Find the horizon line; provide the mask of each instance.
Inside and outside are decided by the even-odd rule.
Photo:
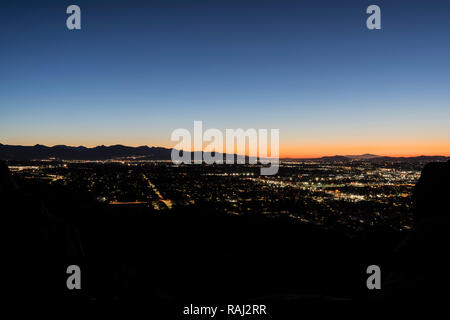
[[[316,155],[289,156],[279,156],[279,159],[289,160],[290,159],[294,160],[311,159],[319,159],[325,157],[345,157],[360,156],[369,155],[375,157],[405,158],[424,157],[450,157],[450,153],[434,154],[419,153],[407,154],[375,154],[368,152],[356,154],[335,154],[325,153],[320,155],[314,154]],[[125,145],[120,143],[116,144],[107,145],[101,144],[102,145],[89,146],[79,145],[77,146],[61,144],[56,144],[51,146],[37,143],[33,145],[6,144],[0,142],[0,146],[27,147],[32,147],[41,146],[51,148],[60,146],[61,147],[80,148],[93,149],[99,147],[108,147],[121,146],[131,148],[138,148],[142,147],[153,148],[161,148],[171,150],[171,147],[142,145],[136,146]],[[198,150],[196,151],[187,151],[190,152],[201,152]],[[200,151],[205,152],[204,149]],[[218,153],[227,154],[222,152]],[[248,156],[247,154],[244,156]]]

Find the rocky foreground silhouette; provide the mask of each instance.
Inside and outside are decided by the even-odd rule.
[[[4,259],[9,271],[7,293],[18,301],[37,300],[92,303],[101,302],[144,302],[156,306],[176,306],[197,302],[228,303],[250,301],[255,303],[268,302],[276,306],[296,307],[304,303],[330,301],[385,301],[439,299],[443,298],[441,291],[448,282],[448,242],[450,194],[450,161],[445,163],[429,163],[425,167],[413,193],[415,226],[411,232],[373,231],[352,238],[338,230],[324,230],[281,217],[273,218],[255,215],[233,216],[218,214],[213,206],[200,205],[162,215],[142,215],[124,208],[114,209],[99,204],[85,194],[75,194],[70,190],[37,184],[21,185],[13,180],[5,163],[0,162],[0,202],[4,230],[8,237],[7,246],[12,258]],[[366,287],[366,267],[372,264],[381,265],[383,283],[381,290],[369,291]],[[66,285],[66,267],[72,264],[80,265],[82,272],[82,290],[68,291]]]

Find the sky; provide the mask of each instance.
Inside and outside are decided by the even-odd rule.
[[[0,143],[28,145],[35,144],[85,146],[122,144],[173,147],[176,143],[169,138],[175,128],[193,129],[194,120],[202,120],[204,128],[276,128],[280,130],[280,156],[285,157],[307,157],[340,154],[421,155],[450,155],[450,1],[319,1],[248,0],[80,1],[17,1],[0,2]],[[81,7],[81,30],[68,30],[66,9],[71,3]],[[368,30],[366,9],[371,3],[381,7],[381,30]]]

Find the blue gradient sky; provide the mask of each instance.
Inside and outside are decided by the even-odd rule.
[[[172,130],[179,127],[192,129],[194,120],[203,120],[205,127],[228,128],[280,128],[281,156],[308,156],[372,152],[380,154],[450,154],[450,1],[221,1],[217,0],[191,1],[84,1],[1,1],[0,13],[0,142],[6,144],[87,145],[112,144],[173,146],[170,137]],[[382,30],[371,31],[366,28],[366,7],[377,3],[382,9]],[[66,6],[78,4],[82,11],[82,30],[72,31],[66,29]]]

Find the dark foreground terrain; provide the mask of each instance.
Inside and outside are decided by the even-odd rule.
[[[13,255],[4,262],[10,270],[5,289],[10,297],[19,302],[36,301],[73,304],[142,304],[180,317],[183,306],[191,304],[215,305],[237,303],[267,304],[273,315],[282,310],[298,310],[303,304],[332,301],[377,303],[383,301],[439,300],[445,298],[441,291],[447,284],[448,262],[449,195],[450,162],[427,164],[414,190],[414,228],[409,231],[394,231],[388,228],[378,228],[350,235],[337,229],[327,230],[286,217],[257,215],[227,215],[216,208],[198,204],[164,213],[148,215],[137,207],[108,206],[91,199],[90,195],[37,183],[29,184],[13,179],[4,163],[0,164],[0,201],[4,231],[8,235],[7,252]],[[68,290],[66,286],[66,267],[73,264],[80,265],[82,272],[82,290]],[[382,289],[369,291],[366,286],[366,267],[373,264],[380,265],[382,272]]]

